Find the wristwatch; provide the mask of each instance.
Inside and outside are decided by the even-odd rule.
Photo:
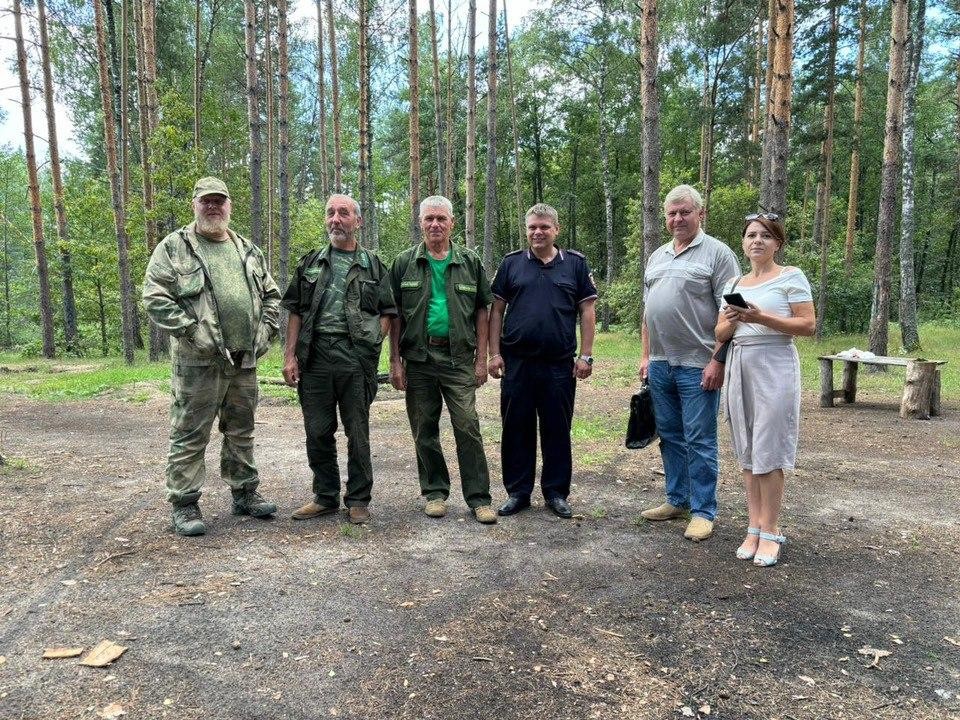
[[[585,362],[589,365],[592,366],[594,362],[594,359],[592,355],[579,355],[577,360],[581,360]]]

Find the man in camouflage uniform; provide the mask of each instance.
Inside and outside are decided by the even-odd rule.
[[[204,455],[214,417],[219,415],[219,428],[222,434],[221,477],[232,488],[233,514],[247,514],[260,518],[272,515],[277,509],[256,491],[259,481],[253,454],[254,415],[258,397],[256,364],[279,329],[279,292],[266,267],[264,256],[254,244],[229,229],[231,201],[227,186],[218,178],[206,177],[197,181],[193,194],[194,222],[169,234],[156,247],[148,264],[143,289],[143,304],[153,322],[171,335],[171,433],[166,477],[167,497],[173,506],[172,527],[179,535],[200,535],[206,531],[198,505],[205,474]]]
[[[389,331],[390,316],[396,314],[387,271],[377,255],[359,246],[355,235],[362,222],[358,203],[347,195],[335,194],[327,200],[325,222],[330,243],[302,257],[281,303],[290,312],[286,335],[283,375],[287,384],[297,387],[304,417],[308,462],[313,474],[313,499],[292,513],[295,520],[309,519],[337,511],[340,504],[340,477],[336,451],[337,408],[348,440],[348,476],[344,501],[353,524],[369,521],[368,504],[372,494],[373,476],[369,438],[369,409],[377,391],[377,370],[382,341]]]
[[[391,283],[400,316],[391,324],[391,381],[396,389],[406,390],[406,405],[416,449],[421,492],[427,501],[423,512],[436,519],[445,516],[451,481],[439,439],[439,421],[444,401],[447,406],[454,432],[464,498],[479,523],[496,524],[489,491],[489,476],[475,403],[476,389],[487,381],[488,307],[492,301],[490,285],[477,254],[450,242],[454,222],[450,200],[441,196],[431,196],[420,204],[420,223],[425,241],[400,253],[391,269]]]

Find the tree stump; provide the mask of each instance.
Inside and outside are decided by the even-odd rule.
[[[933,389],[931,396],[930,415],[933,416],[941,416],[941,368],[938,366],[935,373],[935,379]]]
[[[821,384],[820,407],[826,408],[834,406],[833,379],[833,361],[828,358],[820,358],[820,374]]]
[[[854,362],[845,362],[843,372],[843,394],[844,402],[851,404],[855,402],[857,386],[858,364]]]
[[[901,402],[900,417],[906,419],[929,419],[931,415],[931,406],[938,373],[937,363],[920,360],[910,360],[907,365],[905,384]]]

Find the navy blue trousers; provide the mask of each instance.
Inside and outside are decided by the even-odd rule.
[[[573,374],[574,359],[557,362],[545,362],[530,358],[513,357],[504,353],[505,374],[501,384],[501,407],[502,427],[501,450],[503,484],[510,495],[531,496],[535,480],[538,423],[543,464],[541,478],[541,490],[546,500],[555,497],[567,498],[570,489],[572,470],[571,430],[576,384]]]

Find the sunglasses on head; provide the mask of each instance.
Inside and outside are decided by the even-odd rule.
[[[779,215],[775,213],[753,213],[745,216],[744,220],[749,222],[754,220],[761,219],[765,219],[771,221],[778,221],[781,219]]]

